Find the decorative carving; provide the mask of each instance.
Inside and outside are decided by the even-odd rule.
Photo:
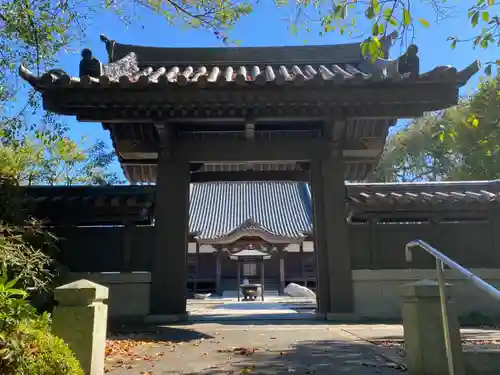
[[[91,77],[98,78],[102,75],[103,67],[100,61],[94,57],[93,57],[92,53],[90,49],[83,49],[81,53],[82,59],[80,63],[79,70],[79,76],[81,77],[86,75]]]
[[[140,70],[138,66],[138,62],[137,57],[135,53],[131,53],[126,56],[116,61],[110,63],[103,66],[103,70],[104,74],[114,80],[119,81],[121,77],[123,81],[127,84],[131,84],[130,78],[136,74],[138,74]]]
[[[401,75],[408,73],[411,78],[417,78],[419,75],[419,66],[418,47],[413,44],[408,47],[406,52],[398,60],[398,70]]]
[[[106,50],[108,55],[108,62],[113,62],[114,60],[114,51],[115,41],[108,38],[103,34],[100,35],[100,40],[105,43]]]

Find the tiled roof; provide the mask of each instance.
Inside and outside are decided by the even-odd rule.
[[[206,183],[192,184],[190,207],[190,232],[197,233],[198,238],[215,238],[229,233],[250,219],[273,233],[291,237],[299,237],[312,231],[312,213],[307,194],[307,187],[305,183],[285,182],[217,182],[215,183]]]
[[[201,239],[210,240],[227,235],[237,228],[264,230],[272,234],[297,238],[312,231],[312,208],[309,184],[293,182],[218,182],[191,184],[190,215],[189,231]],[[465,212],[476,210],[490,211],[500,209],[500,181],[416,183],[384,183],[378,184],[346,183],[347,201],[350,209],[357,215],[368,213],[383,213],[391,215],[401,212],[416,213],[443,212],[447,210]],[[66,187],[62,186],[52,187],[31,186],[23,188],[27,203],[35,203],[33,213],[52,220],[57,223],[64,223],[68,225],[87,225],[89,220],[120,224],[129,217],[131,223],[143,223],[154,215],[154,186],[87,187],[81,186]],[[95,218],[91,215],[102,215]]]
[[[362,80],[372,76],[362,71],[356,63],[310,65],[306,64],[277,65],[271,61],[267,64],[255,65],[239,65],[185,66],[163,66],[158,68],[148,67],[141,69],[135,53],[131,53],[118,61],[105,66],[104,73],[111,80],[123,84],[136,83],[140,84],[155,83],[167,85],[174,83],[182,87],[190,83],[199,86],[206,86],[210,84],[232,83],[241,84],[251,83],[262,84],[268,83],[283,84],[288,83],[301,84],[307,81],[333,81],[340,83],[355,77]]]
[[[268,84],[280,85],[289,84],[300,86],[306,83],[320,85],[330,84],[335,85],[369,83],[379,83],[383,81],[397,82],[408,79],[415,81],[407,74],[399,74],[394,67],[390,69],[376,68],[365,61],[361,61],[350,63],[326,64],[306,64],[276,65],[271,60],[268,64],[254,65],[231,65],[163,66],[155,68],[150,66],[141,68],[135,52],[131,52],[120,60],[103,66],[103,75],[97,78],[86,76],[79,78],[63,74],[49,72],[38,78],[25,68],[21,67],[20,75],[35,87],[61,86],[108,87],[143,87],[153,85],[160,87],[196,85],[198,87],[218,87],[222,84],[234,84],[244,86],[251,84],[263,85]],[[455,67],[444,66],[420,75],[416,80],[434,82],[438,81],[449,82],[454,82],[458,85],[463,85],[479,69],[477,61],[465,69],[459,72]]]
[[[40,88],[53,85],[66,86],[137,87],[155,85],[162,87],[195,85],[199,87],[214,87],[229,83],[246,86],[251,83],[259,85],[270,84],[280,85],[285,84],[301,85],[305,83],[322,85],[327,84],[341,84],[378,83],[382,81],[400,81],[406,79],[412,79],[409,74],[399,74],[397,60],[378,60],[374,63],[362,56],[360,44],[356,43],[333,45],[307,46],[211,48],[161,48],[122,44],[111,41],[104,37],[112,51],[108,50],[110,62],[102,66],[102,75],[98,77],[72,77],[62,71],[49,71],[39,78],[24,67],[20,67],[20,75],[34,86]],[[449,66],[441,66],[419,76],[418,81],[438,81],[455,82],[460,86],[466,83],[470,77],[480,69],[477,61],[461,71]],[[383,42],[386,54],[390,45],[390,38]]]
[[[396,208],[401,208],[407,205],[432,205],[462,203],[500,203],[500,181],[447,182],[420,183],[364,184],[349,184],[347,188],[349,202],[367,207],[386,205],[392,205]]]

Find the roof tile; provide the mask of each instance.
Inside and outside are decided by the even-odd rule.
[[[291,237],[298,237],[312,230],[312,214],[306,191],[307,187],[305,183],[286,182],[216,182],[214,183],[206,183],[192,184],[190,208],[190,222],[189,226],[190,232],[196,232],[199,238],[215,238],[228,233],[251,219],[271,232]]]

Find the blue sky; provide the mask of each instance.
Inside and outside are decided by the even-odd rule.
[[[73,52],[59,55],[59,66],[71,75],[78,75],[79,51],[85,47],[90,48],[96,57],[103,62],[108,62],[104,45],[99,39],[99,34],[104,34],[110,38],[125,44],[134,44],[163,47],[214,47],[221,46],[221,42],[214,37],[213,33],[203,29],[195,30],[177,26],[169,26],[161,17],[153,15],[149,12],[139,10],[136,18],[128,28],[115,14],[103,12],[92,17],[85,39],[72,45]],[[493,47],[488,50],[473,50],[470,44],[459,45],[452,51],[446,38],[452,34],[463,37],[474,35],[466,16],[466,8],[468,4],[461,4],[456,0],[449,3],[457,6],[456,16],[433,25],[429,28],[417,28],[415,42],[419,47],[421,71],[427,71],[438,65],[452,65],[460,69],[465,67],[476,59],[485,62],[497,58],[498,50]],[[251,15],[241,20],[231,33],[231,39],[241,41],[241,46],[263,46],[343,43],[361,41],[362,37],[358,39],[331,33],[322,36],[318,35],[318,29],[313,27],[309,33],[305,32],[293,36],[288,29],[290,9],[278,9],[272,5],[272,1],[261,1]],[[72,136],[79,139],[82,135],[92,139],[103,139],[111,145],[108,133],[102,129],[101,124],[91,123],[78,123],[75,119],[66,117],[65,121],[70,126]],[[430,11],[430,7],[413,7],[414,18],[423,17],[432,23],[435,17]],[[479,74],[461,92],[465,95],[473,91],[477,84]],[[404,52],[404,47],[397,44],[391,50],[391,57],[395,58]],[[358,29],[366,32],[370,28],[363,22],[358,22]],[[405,122],[400,121],[399,127]]]

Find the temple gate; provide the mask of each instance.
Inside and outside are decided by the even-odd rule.
[[[79,121],[98,121],[109,131],[120,162],[129,182],[156,182],[154,224],[155,232],[152,258],[150,314],[183,316],[186,312],[186,287],[188,234],[189,182],[224,181],[311,181],[319,311],[323,313],[350,313],[354,311],[352,272],[346,206],[345,180],[366,180],[376,164],[389,129],[401,117],[417,117],[428,111],[438,110],[457,104],[459,90],[478,69],[477,62],[460,72],[451,67],[438,67],[424,74],[419,74],[417,50],[411,45],[402,62],[378,59],[374,63],[362,56],[359,44],[324,46],[229,48],[156,48],[121,44],[103,37],[107,47],[109,63],[103,66],[88,49],[83,51],[78,78],[57,70],[50,71],[38,77],[22,67],[19,72],[43,97],[44,108],[55,113],[76,116]],[[384,40],[386,56],[391,40]]]

